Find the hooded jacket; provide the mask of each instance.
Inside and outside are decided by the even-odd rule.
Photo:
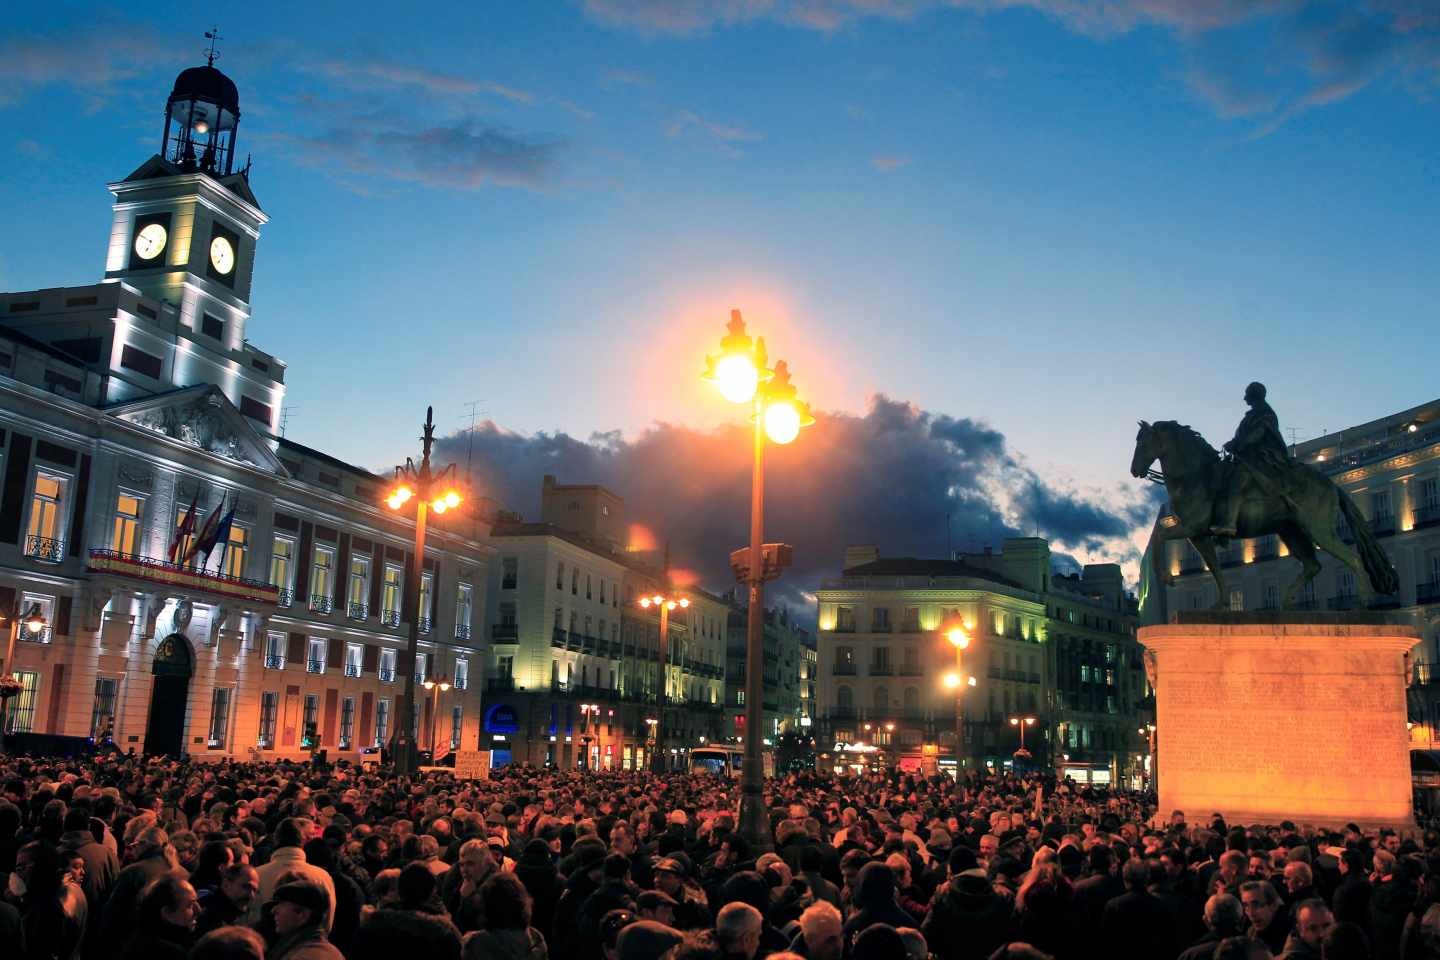
[[[996,892],[982,869],[972,869],[958,874],[937,890],[931,902],[922,930],[933,954],[941,960],[984,960],[1003,944],[1009,942],[1015,935],[1013,902]]]

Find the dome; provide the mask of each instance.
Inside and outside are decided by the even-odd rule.
[[[240,112],[238,90],[234,82],[216,68],[207,65],[188,68],[177,76],[170,98],[171,103],[181,100],[199,100],[209,102],[238,116]]]

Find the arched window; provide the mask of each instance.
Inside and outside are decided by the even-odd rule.
[[[905,688],[903,695],[904,707],[907,717],[916,718],[920,715],[920,695],[917,687],[911,686]]]
[[[890,702],[888,692],[888,688],[884,686],[877,686],[874,691],[874,709],[877,715],[882,715],[888,712],[890,708]]]
[[[853,710],[853,696],[851,688],[845,685],[837,686],[836,697],[836,705],[839,710],[844,711],[848,711]]]

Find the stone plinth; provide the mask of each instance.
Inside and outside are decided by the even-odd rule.
[[[1407,727],[1405,655],[1421,638],[1416,628],[1384,615],[1274,615],[1256,623],[1256,614],[1185,615],[1186,622],[1141,628],[1138,640],[1154,658],[1152,682],[1156,693],[1158,740],[1156,755],[1160,813],[1182,810],[1192,822],[1202,822],[1216,811],[1232,823],[1277,823],[1282,820],[1316,824],[1406,825],[1412,823],[1412,798]]]

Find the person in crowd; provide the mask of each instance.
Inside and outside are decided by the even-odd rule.
[[[261,907],[272,899],[275,890],[285,878],[302,878],[315,884],[325,891],[328,903],[326,914],[321,920],[328,931],[333,923],[336,899],[332,878],[323,869],[308,863],[303,848],[313,824],[306,819],[293,817],[282,820],[274,831],[272,852],[268,862],[258,868],[259,892],[248,919],[252,926],[258,921]]]
[[[1124,956],[1142,960],[1170,960],[1176,953],[1174,917],[1162,901],[1148,891],[1153,865],[1137,856],[1125,861],[1122,871],[1126,892],[1110,900],[1105,906],[1100,929],[1100,940],[1108,949],[1108,956]]]
[[[277,886],[264,908],[273,927],[274,934],[267,952],[267,960],[343,960],[343,955],[327,938],[327,920],[332,906],[329,893],[321,885],[308,879],[289,880]]]
[[[1312,898],[1295,904],[1296,918],[1296,928],[1287,941],[1281,960],[1319,960],[1322,956],[1323,942],[1335,925],[1332,912],[1322,899]]]
[[[137,817],[139,830],[126,843],[126,864],[117,875],[104,909],[99,942],[113,946],[128,942],[134,929],[141,894],[160,876],[180,870],[179,865],[167,831],[153,825],[153,818]]]
[[[1190,945],[1179,954],[1180,960],[1209,960],[1221,942],[1244,936],[1246,926],[1246,917],[1241,903],[1229,894],[1218,893],[1207,899],[1204,910],[1204,921],[1207,931],[1200,939]]]
[[[230,925],[217,928],[205,934],[198,939],[188,955],[188,960],[265,960],[265,941],[257,931],[247,927]]]
[[[979,866],[973,851],[963,846],[952,849],[949,858],[949,880],[937,890],[929,905],[921,930],[927,942],[941,960],[984,960],[1002,944],[1012,939],[1015,933],[1014,898],[999,891]]]
[[[1241,884],[1240,891],[1241,902],[1249,924],[1248,936],[1264,941],[1273,954],[1282,953],[1287,939],[1292,930],[1289,913],[1284,910],[1283,901],[1273,885],[1267,880],[1252,880]]]
[[[135,931],[120,954],[122,960],[184,960],[195,939],[195,928],[199,914],[198,895],[182,873],[176,871],[159,876],[145,889],[140,899]]]
[[[221,870],[218,884],[213,888],[200,894],[199,899],[201,910],[196,926],[196,935],[201,937],[218,928],[239,923],[248,915],[251,907],[259,892],[259,877],[254,867],[244,863],[234,863]]]

